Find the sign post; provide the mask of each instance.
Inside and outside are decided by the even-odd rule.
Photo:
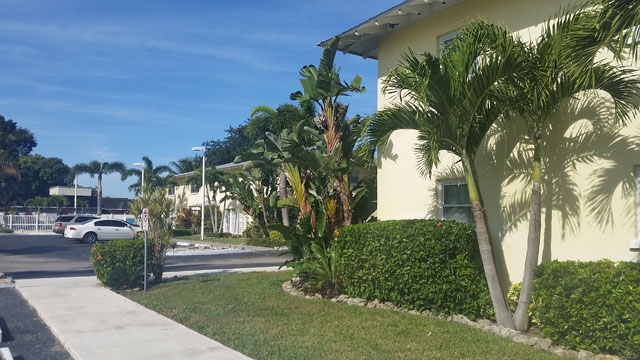
[[[149,219],[148,208],[144,208],[142,211],[142,229],[144,232],[144,287],[143,291],[146,292],[147,284],[147,247],[148,249],[147,242],[147,236],[149,225]]]

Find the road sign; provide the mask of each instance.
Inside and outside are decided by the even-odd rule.
[[[144,231],[148,231],[149,229],[149,218],[148,209],[146,208],[145,207],[142,211],[142,230]]]

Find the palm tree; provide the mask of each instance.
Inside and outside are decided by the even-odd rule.
[[[567,40],[566,55],[577,60],[577,64],[583,64],[593,60],[604,46],[618,60],[623,60],[628,56],[637,61],[640,54],[640,3],[635,0],[588,0],[577,12],[580,17],[591,17],[591,21],[580,22],[579,27],[574,28]]]
[[[97,214],[99,217],[102,213],[102,179],[103,175],[107,175],[113,173],[119,173],[121,177],[122,182],[130,175],[123,162],[102,162],[94,160],[88,163],[82,163],[78,164],[73,167],[73,172],[75,175],[82,174],[87,174],[93,179],[96,175],[98,180],[97,189]]]
[[[459,33],[450,48],[442,54],[442,58],[426,53],[419,57],[411,52],[405,54],[399,67],[391,71],[384,81],[383,91],[399,100],[395,104],[379,112],[371,119],[367,133],[367,142],[383,151],[392,133],[400,129],[413,129],[418,131],[418,143],[415,150],[419,156],[419,171],[424,175],[430,175],[433,168],[439,164],[439,152],[443,150],[458,156],[462,164],[472,207],[478,244],[489,289],[498,324],[510,328],[514,327],[513,319],[508,309],[493,256],[492,245],[487,228],[486,215],[477,181],[475,158],[481,143],[494,123],[508,111],[505,88],[522,68],[522,49],[503,28],[480,21],[476,21],[464,27]],[[495,51],[489,51],[488,45],[500,44],[500,48]]]
[[[217,225],[217,217],[218,207],[217,196],[219,192],[224,186],[226,179],[224,172],[213,167],[211,168],[206,168],[205,178],[207,183],[204,190],[208,201],[212,227],[212,231],[216,233]],[[194,184],[197,186],[202,186],[202,169],[198,167],[185,181],[190,184]]]
[[[66,197],[62,195],[51,195],[47,200],[47,206],[51,205],[55,205],[56,207],[57,213],[59,213],[59,210],[60,206],[66,206],[68,202],[67,197]]]
[[[254,123],[257,118],[262,117],[266,118],[266,123],[269,124],[268,129],[273,133],[277,134],[286,129],[290,129],[302,121],[311,125],[310,116],[306,113],[304,109],[290,105],[282,105],[275,109],[262,105],[254,108],[251,112],[251,118],[249,124]],[[278,170],[278,196],[281,201],[285,200],[288,196],[287,191],[287,177],[281,166]],[[288,207],[284,206],[281,209],[282,222],[284,226],[290,226]],[[258,141],[257,143],[264,142],[264,139]]]
[[[573,43],[569,41],[575,31],[594,24],[596,17],[588,14],[577,12],[564,15],[554,22],[549,22],[538,40],[528,45],[524,60],[525,65],[521,71],[523,81],[514,86],[514,99],[522,100],[516,105],[517,111],[525,121],[533,151],[531,207],[523,281],[518,306],[514,315],[516,330],[527,330],[529,321],[528,313],[533,285],[533,271],[538,262],[541,234],[541,186],[543,175],[543,136],[553,116],[562,104],[566,103],[580,95],[596,95],[596,90],[606,93],[612,99],[614,106],[614,122],[627,123],[634,109],[634,96],[640,88],[640,83],[631,70],[600,62],[596,63],[591,59],[573,58],[579,49],[570,50],[568,45]],[[586,61],[583,63],[576,63],[576,59]]]
[[[153,192],[157,188],[166,186],[167,182],[168,176],[163,176],[163,174],[173,174],[173,171],[171,167],[166,165],[162,165],[154,167],[152,160],[148,156],[143,156],[142,159],[144,171],[136,168],[127,169],[129,176],[134,175],[138,177],[138,181],[136,183],[129,186],[129,190],[133,190],[137,196],[142,190],[142,183],[144,183],[145,190],[148,189]],[[144,174],[144,179],[142,179],[142,174]]]
[[[193,157],[188,157],[182,158],[177,161],[173,161],[168,165],[174,175],[187,173],[189,172],[196,171],[201,168],[202,161],[200,156],[195,156]]]

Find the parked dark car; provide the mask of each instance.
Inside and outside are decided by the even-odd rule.
[[[90,215],[61,215],[56,218],[52,231],[57,234],[63,234],[65,229],[67,225],[72,224],[78,224],[87,221],[97,219],[97,217]]]

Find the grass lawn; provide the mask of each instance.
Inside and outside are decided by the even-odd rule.
[[[244,245],[246,241],[246,238],[229,238],[207,237],[205,236],[204,240],[200,240],[200,235],[189,235],[187,236],[182,236],[174,237],[172,241],[194,242],[201,243],[217,243],[233,245]]]
[[[247,273],[195,277],[154,286],[146,292],[129,292],[124,295],[145,306],[254,359],[515,359],[558,359],[549,353],[517,344],[511,341],[458,324],[389,310],[373,309],[334,303],[327,300],[308,300],[285,294],[281,289],[281,284],[292,277],[291,272]]]

